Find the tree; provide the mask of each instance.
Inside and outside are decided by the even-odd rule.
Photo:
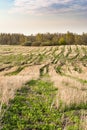
[[[59,45],[65,45],[66,43],[65,39],[63,38],[65,37],[61,37],[59,40]]]
[[[66,37],[66,43],[69,45],[73,45],[75,42],[75,37],[73,33],[69,32],[67,32]]]
[[[36,41],[42,42],[43,40],[43,34],[38,33],[36,36]]]
[[[59,39],[57,35],[54,35],[52,40],[53,44],[54,45],[58,45]]]

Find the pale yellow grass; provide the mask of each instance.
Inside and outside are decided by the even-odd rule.
[[[34,79],[38,79],[40,75],[39,71],[41,67],[48,63],[51,63],[53,57],[53,53],[54,51],[55,55],[59,54],[64,47],[65,46],[54,47],[31,47],[13,46],[0,46],[0,55],[4,55],[15,54],[13,55],[21,54],[26,55],[31,53],[35,55],[36,57],[39,53],[43,54],[42,53],[46,52],[46,56],[49,57],[43,64],[39,65],[34,65],[27,67],[24,68],[18,75],[14,76],[3,76],[7,73],[12,72],[17,69],[16,68],[16,67],[11,68],[11,69],[0,72],[0,98],[1,104],[5,102],[7,103],[9,99],[11,99],[14,97],[15,91],[19,88],[29,80]],[[54,70],[55,65],[51,64],[53,65],[50,64],[49,68],[49,72],[50,80],[54,82],[54,85],[58,88],[58,92],[56,96],[56,98],[54,102],[57,108],[61,107],[60,106],[60,99],[63,105],[62,107],[68,106],[69,107],[73,104],[74,104],[78,105],[82,103],[86,104],[87,102],[87,84],[84,84],[78,81],[77,78],[84,79],[82,80],[87,80],[87,67],[83,67],[82,63],[77,64],[78,66],[82,68],[82,73],[78,73],[77,71],[73,70],[74,66],[69,62],[69,64],[67,60],[65,66],[63,66],[63,70],[66,75],[70,75],[72,77],[66,76],[62,76],[56,73],[55,68]],[[69,55],[69,57],[74,57],[78,52],[77,50],[76,52],[76,46],[66,46],[65,47],[64,55],[65,57],[68,52],[68,51],[70,48],[71,47],[71,52]],[[86,55],[85,54],[85,53],[82,49],[82,47],[83,47],[87,50],[87,46],[77,46],[78,49],[79,48],[80,52],[79,50],[80,56]],[[75,78],[76,76],[76,80]]]
[[[26,77],[22,76],[10,76],[12,77],[6,76],[0,76],[0,111],[1,113],[2,105],[2,104],[6,103],[7,104],[9,100],[10,99],[14,98],[15,92],[15,91],[21,87],[22,87],[23,84],[29,80],[29,77],[25,76]]]
[[[0,76],[3,76],[9,73],[16,71],[18,67],[16,66],[14,67],[13,67],[9,69],[6,70],[5,68],[5,70],[0,72]]]
[[[54,83],[55,86],[59,88],[59,93],[61,93],[60,95],[62,95],[62,92],[65,93],[62,91],[67,91],[66,93],[68,93],[68,95],[71,99],[70,100],[71,103],[72,97],[71,92],[69,91],[74,91],[72,92],[76,94],[77,92],[81,93],[80,92],[83,88],[84,90],[87,89],[86,85],[84,85],[75,80],[68,77],[59,75],[55,72],[53,64],[52,67],[50,64],[49,72],[50,78]],[[0,46],[0,54],[4,55],[5,54],[9,54],[9,52],[13,54],[17,54],[16,55],[20,53],[21,54],[25,54],[25,55],[30,53],[31,51],[34,54],[40,53],[44,53],[45,51],[50,52],[50,57],[52,57],[52,54],[51,54],[56,48],[56,50],[55,54],[59,54],[64,47],[65,46],[54,47],[31,47],[15,46]],[[17,76],[25,79],[27,79],[25,78],[32,79],[29,77],[36,78],[34,77],[39,77],[39,70],[41,66],[36,65],[38,66],[33,66],[24,68],[24,70],[23,70],[16,76],[11,76],[13,77],[12,78],[14,77],[16,79]],[[86,68],[81,65],[81,67],[83,71],[83,73],[79,74],[78,72],[74,71],[73,70],[73,66],[68,65],[68,62],[67,65],[64,66],[63,69],[65,72],[65,73],[75,77],[83,79],[87,79],[86,76],[87,78],[87,72]],[[76,55],[75,50],[76,50],[76,46],[66,46],[65,47],[64,55],[66,55],[68,51],[70,48],[71,47],[72,51],[70,55],[71,56],[72,56]],[[13,71],[16,70],[16,67],[14,67],[8,70],[6,70],[2,72],[0,72],[0,76],[6,75],[5,74]],[[87,49],[87,47],[84,46],[80,47],[82,46],[77,46],[82,53],[84,51],[80,48],[85,47],[83,48]],[[48,60],[43,64],[47,64],[52,59],[48,59],[50,60]],[[13,81],[13,84],[16,86],[17,86],[14,82],[17,82],[15,81],[17,80]],[[8,85],[10,82],[9,80],[11,77],[8,77],[8,81],[9,82]],[[69,67],[71,72],[71,74],[68,70]],[[3,84],[5,81],[6,80],[3,80]],[[7,77],[3,77],[3,78],[7,78]],[[66,95],[65,97],[67,97],[67,94]],[[52,50],[52,51],[49,50],[53,49]],[[22,82],[21,80],[20,82]],[[1,86],[1,82],[0,84]],[[20,85],[22,85],[21,83]],[[26,80],[25,81],[26,83]],[[83,91],[82,92],[83,94]],[[67,100],[66,101],[67,103]]]
[[[7,76],[0,76],[0,91],[1,99],[0,99],[3,103],[7,103],[9,99],[13,98],[14,96],[15,90],[16,90],[22,86],[25,82],[31,79],[31,77],[25,76],[9,76],[11,77]]]
[[[29,67],[25,67],[18,75],[12,76],[0,76],[0,94],[1,92],[3,96],[1,96],[5,99],[2,100],[5,101],[9,99],[11,97],[13,97],[10,95],[14,95],[13,92],[14,94],[14,90],[20,88],[25,82],[26,84],[26,81],[33,79],[38,79],[39,77],[39,70],[41,66],[31,66]],[[8,98],[4,98],[6,97],[8,97]]]
[[[70,106],[75,104],[76,105],[78,106],[79,105],[82,103],[87,104],[87,90],[86,92],[87,88],[87,85],[81,83],[74,79],[68,78],[70,77],[62,76],[58,75],[55,71],[53,66],[50,66],[50,69],[49,74],[51,79],[54,83],[54,84],[58,89],[58,95],[57,93],[56,97],[55,101],[54,101],[57,108],[59,108],[62,102],[62,106],[63,108],[67,106],[67,107],[71,107]],[[83,91],[84,90],[86,91]]]
[[[64,77],[63,75],[62,81],[62,85],[63,87],[67,87],[67,89],[70,88],[82,90],[85,90],[83,91],[87,90],[87,84],[86,84],[79,82],[76,78],[76,80],[72,78],[68,77]]]
[[[31,47],[17,46],[10,46],[6,45],[8,46],[4,45],[5,46],[0,46],[0,54],[10,54],[6,52],[11,52],[13,54],[18,54],[23,53],[21,54],[26,54],[34,50],[35,51],[39,49],[36,47]]]
[[[58,94],[56,96],[56,100],[55,104],[58,109],[60,106],[60,104],[62,108],[69,107],[73,106],[73,105],[77,106],[81,104],[87,104],[87,92],[73,88],[69,88],[65,87],[67,88],[64,87],[60,89],[59,88]]]
[[[85,67],[81,65],[78,66],[81,67],[82,71],[82,73],[78,73],[78,72],[72,70],[72,72],[71,70],[72,76],[85,80],[87,80],[87,67]]]

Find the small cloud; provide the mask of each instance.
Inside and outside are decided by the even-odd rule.
[[[15,13],[22,13],[26,14],[24,13],[33,14],[31,13],[39,15],[37,14],[45,14],[43,13],[47,14],[50,13],[48,14],[52,14],[56,13],[59,14],[60,12],[60,14],[64,13],[77,12],[81,11],[86,12],[87,10],[87,5],[86,7],[87,3],[87,0],[79,0],[81,1],[77,0],[78,1],[70,0],[61,0],[63,1],[59,0],[14,0],[14,4],[11,10],[10,11],[10,12]]]

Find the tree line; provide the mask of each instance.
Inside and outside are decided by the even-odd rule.
[[[1,33],[0,36],[0,45],[16,45],[31,46],[48,46],[63,45],[87,45],[87,33],[84,33],[80,35],[79,34],[75,34],[71,32],[68,31],[68,32],[64,34],[62,33],[52,33],[54,34],[48,33],[44,33],[46,34],[39,33],[35,35],[32,35],[26,36],[23,34],[11,34]]]

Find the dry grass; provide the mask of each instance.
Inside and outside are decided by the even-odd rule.
[[[49,66],[49,74],[48,72],[51,81],[53,81],[55,86],[58,88],[58,92],[56,96],[56,98],[53,104],[59,109],[61,107],[64,109],[66,106],[69,107],[73,105],[75,105],[79,106],[81,103],[86,104],[87,104],[87,84],[79,81],[78,78],[80,79],[87,80],[87,69],[86,65],[84,67],[84,63],[86,64],[86,62],[85,60],[81,61],[79,60],[86,54],[84,50],[84,49],[87,50],[87,47],[83,46],[69,46],[62,47],[64,46],[56,47],[29,47],[11,46],[0,46],[0,56],[7,56],[11,54],[15,55],[19,54],[26,55],[28,54],[29,56],[32,52],[33,55],[30,60],[32,60],[34,59],[31,64],[28,63],[24,69],[19,73],[17,75],[11,76],[5,76],[5,74],[15,71],[17,68],[17,66],[13,66],[13,67],[0,72],[0,104],[1,102],[0,108],[0,112],[3,103],[8,103],[9,99],[10,99],[14,98],[15,92],[15,91],[28,81],[32,79],[38,79],[40,75],[40,68],[46,64],[50,63]],[[66,61],[62,67],[63,73],[66,75],[61,75],[55,72],[55,66],[58,66],[62,61]],[[82,113],[81,120],[81,126],[83,130],[86,130],[87,128],[87,116],[86,116],[83,114]],[[52,62],[56,56],[57,59],[57,55],[65,48],[62,58],[60,55],[60,58],[56,64],[53,64]],[[44,61],[39,63],[36,62],[39,55],[40,54],[44,54],[46,57]],[[74,70],[75,66],[78,68],[78,67],[82,69],[82,71],[80,74],[79,72]],[[72,58],[78,54],[79,52],[79,56],[75,59],[70,60],[70,58]],[[10,65],[6,64],[0,63],[0,67],[5,65],[6,67]],[[70,49],[70,47],[72,51],[70,52],[68,56],[67,57],[68,52]],[[48,77],[44,78],[47,80]],[[34,64],[37,63],[36,65]]]
[[[85,84],[81,83],[74,79],[69,78],[71,77],[62,76],[58,75],[55,71],[53,67],[51,65],[49,73],[51,79],[54,83],[55,85],[58,89],[58,94],[56,96],[56,100],[54,101],[57,108],[61,107],[59,106],[62,105],[62,109],[63,108],[67,107],[65,106],[69,107],[73,105],[77,105],[78,106],[83,103],[83,104],[87,104],[87,84]]]
[[[62,108],[68,107],[67,108],[74,106],[72,105],[76,105],[73,107],[79,106],[81,104],[85,104],[86,106],[87,102],[87,92],[73,88],[69,88],[65,87],[67,88],[63,87],[63,89],[61,86],[61,90],[60,88],[56,97],[56,104],[55,104],[57,108],[63,107]]]
[[[14,96],[15,90],[17,90],[19,88],[30,79],[29,78],[28,76],[9,76],[11,77],[7,76],[3,76],[1,77],[0,78],[0,82],[1,80],[0,85],[0,93],[1,97],[0,101],[4,102],[2,103],[7,103],[9,99],[13,98]]]
[[[57,74],[54,69],[55,65],[50,65],[49,70],[50,79],[54,82],[55,86],[59,88],[59,92],[61,96],[61,98],[64,97],[62,98],[66,97],[66,102],[67,102],[67,99],[70,98],[70,101],[68,102],[73,102],[74,99],[73,99],[76,94],[77,97],[77,93],[79,93],[77,98],[79,98],[80,93],[84,94],[84,96],[86,92],[85,90],[87,89],[87,85],[85,84],[83,84],[74,79],[73,79],[70,77],[62,76]],[[15,66],[14,66],[10,69],[5,69],[4,71],[0,72],[0,89],[2,94],[2,88],[4,88],[6,94],[6,89],[10,89],[9,85],[10,87],[12,84],[12,88],[17,88],[23,84],[21,83],[25,83],[27,78],[27,80],[29,79],[39,77],[39,70],[42,65],[33,65],[29,67],[25,67],[17,76],[4,77],[5,74],[12,72],[18,68]],[[0,46],[0,54],[2,55],[6,55],[15,54],[13,55],[21,54],[26,55],[31,53],[38,56],[38,54],[42,54],[42,53],[46,52],[46,56],[50,58],[47,59],[47,61],[44,61],[44,65],[51,61],[54,53],[55,53],[55,55],[59,54],[63,48],[63,46],[57,47],[30,47],[12,46]],[[73,70],[73,65],[67,62],[66,63],[62,68],[65,74],[80,78],[81,79],[85,79],[86,81],[87,73],[87,68],[85,67],[80,63],[79,65],[82,69],[83,71],[82,73],[78,73],[78,72]],[[71,47],[71,51],[72,50],[69,55],[69,57],[75,56],[76,54],[77,53],[78,53],[77,49],[78,47],[81,52],[80,53],[81,57],[83,53],[84,56],[84,52],[82,48],[87,48],[84,46],[69,46],[65,46],[64,54],[65,58],[70,48]],[[72,95],[71,91],[72,93],[73,91],[73,97]],[[84,97],[82,96],[81,96],[82,98]],[[66,104],[70,104],[68,103],[66,103]],[[69,71],[68,69],[69,67]],[[67,94],[68,92],[68,96]],[[58,62],[59,64],[59,61]]]
[[[29,80],[34,79],[38,79],[39,77],[39,72],[40,66],[29,66],[31,67],[27,67],[23,70],[17,75],[13,76],[0,76],[0,94],[2,98],[0,99],[4,102],[8,102],[9,99],[14,97],[15,90],[17,90],[19,88]]]

